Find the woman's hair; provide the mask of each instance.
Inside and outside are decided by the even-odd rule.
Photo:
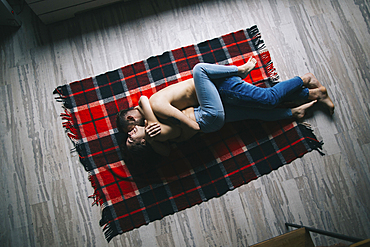
[[[146,163],[151,163],[154,161],[160,160],[161,156],[161,155],[154,151],[154,150],[151,145],[147,142],[145,144],[139,143],[138,143],[135,145],[131,145],[128,147],[126,147],[129,154],[135,161],[135,162]]]
[[[122,137],[120,145],[121,152],[126,165],[128,167],[133,179],[131,179],[119,176],[122,180],[130,181],[146,183],[161,182],[160,177],[157,175],[156,170],[162,158],[159,154],[154,151],[154,150],[148,142],[144,145],[140,143],[133,145],[127,146],[126,142],[128,135],[125,131],[130,123],[126,120],[126,116],[129,111],[135,108],[131,107],[120,111],[117,115],[116,120],[116,124],[119,131],[123,136]]]
[[[147,141],[145,145],[140,143],[133,145],[123,147],[123,154],[124,160],[133,178],[133,181],[137,182],[146,183],[146,184],[151,183],[156,183],[161,182],[160,176],[156,172],[159,164],[162,159],[161,155],[155,152],[151,145]]]

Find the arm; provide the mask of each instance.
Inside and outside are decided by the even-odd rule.
[[[155,152],[163,156],[169,156],[170,152],[170,147],[168,141],[162,141],[162,142],[154,140],[154,138],[151,138],[147,132],[146,130],[145,139],[151,145]],[[139,104],[140,105],[134,108],[138,109],[144,117],[144,118],[148,116],[150,124],[149,125],[147,120],[145,120],[145,124],[146,128],[151,125],[156,126],[159,128],[159,133],[161,133],[161,127],[159,123],[157,123],[153,122],[154,118],[151,114],[151,109],[146,106],[145,100],[143,97],[144,104],[142,102],[140,98]],[[166,126],[165,129],[167,130]],[[141,105],[142,107],[144,105],[142,109]]]
[[[197,131],[201,130],[197,122],[187,116],[181,111],[166,101],[162,101],[159,97],[151,97],[150,102],[150,104],[152,108],[156,115],[158,115],[160,118],[169,120],[172,124],[181,126],[182,127],[189,128],[193,130]]]
[[[159,123],[161,130],[160,134],[152,138],[148,138],[156,141],[163,142],[179,137],[181,134],[181,130],[179,127],[167,125],[167,124],[160,123],[154,114],[150,105],[149,100],[146,96],[141,96],[139,103],[139,107],[141,107],[137,109],[142,113],[146,120],[146,125],[150,125],[154,123]]]

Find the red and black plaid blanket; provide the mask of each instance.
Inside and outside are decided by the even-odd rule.
[[[270,86],[277,82],[278,77],[257,26],[235,32],[207,41],[173,50],[104,74],[71,83],[57,88],[54,93],[59,94],[59,99],[64,103],[65,111],[62,115],[64,127],[69,130],[68,135],[75,143],[81,162],[89,173],[90,179],[95,190],[95,199],[102,209],[102,218],[99,224],[104,227],[105,235],[108,241],[117,235],[135,228],[223,194],[286,164],[314,149],[320,148],[321,144],[309,129],[304,126],[291,121],[265,122],[250,120],[226,124],[219,132],[197,135],[187,142],[172,146],[172,154],[159,165],[151,168],[139,167],[129,167],[123,160],[119,145],[122,140],[122,134],[118,132],[115,122],[117,112],[125,108],[136,106],[141,95],[150,96],[159,90],[171,84],[191,78],[194,65],[200,62],[241,65],[252,55],[258,60],[256,67],[245,80],[261,87]],[[144,170],[160,180],[151,184],[130,182],[120,178],[124,177],[131,178]]]

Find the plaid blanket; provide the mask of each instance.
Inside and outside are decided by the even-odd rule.
[[[322,144],[316,139],[311,130],[304,126],[291,121],[265,122],[250,120],[226,124],[221,130],[215,133],[197,135],[187,142],[173,145],[171,155],[156,167],[130,167],[124,162],[119,146],[122,136],[118,131],[115,123],[116,115],[119,110],[137,105],[141,95],[149,96],[168,85],[191,78],[194,65],[200,62],[241,65],[252,55],[258,60],[256,67],[245,80],[261,87],[268,87],[277,82],[278,76],[256,25],[248,29],[235,32],[207,41],[173,50],[121,68],[113,71],[58,87],[54,92],[59,95],[58,99],[64,103],[65,111],[61,116],[65,120],[64,125],[79,154],[81,162],[89,173],[89,177],[95,190],[94,197],[97,204],[101,205],[102,215],[100,225],[104,227],[106,239],[110,241],[114,236],[213,198],[272,171],[312,150],[320,148]],[[151,184],[129,182],[121,177],[131,178],[144,171],[161,180]]]

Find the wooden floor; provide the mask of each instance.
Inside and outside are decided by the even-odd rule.
[[[130,3],[118,4],[95,11],[82,14],[73,19],[49,26],[42,24],[26,5],[20,16],[23,23],[19,30],[1,30],[0,35],[0,137],[1,141],[0,156],[0,199],[0,246],[108,246],[99,226],[100,214],[99,207],[91,207],[92,200],[86,197],[94,192],[76,153],[70,153],[72,144],[64,133],[59,115],[62,110],[61,104],[54,101],[52,92],[56,86],[109,71],[175,48],[196,43],[257,24],[282,80],[312,71],[327,88],[336,106],[334,117],[330,118],[318,108],[307,121],[311,123],[317,136],[324,141],[325,156],[312,152],[270,174],[217,198],[164,218],[114,238],[109,246],[247,246],[286,232],[284,222],[291,222],[358,237],[370,238],[370,61],[370,4],[368,0],[307,0],[303,1],[285,0],[220,0],[216,1],[178,0],[136,0]],[[313,234],[316,245],[330,245],[339,241]]]

